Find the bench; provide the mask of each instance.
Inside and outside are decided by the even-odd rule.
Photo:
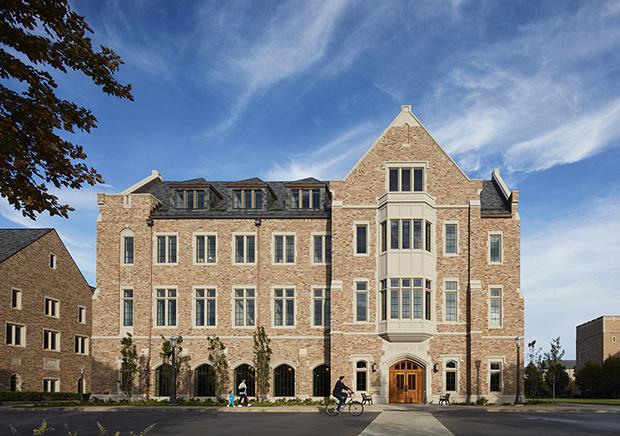
[[[363,393],[362,394],[362,404],[367,404],[371,405],[373,404],[373,400],[371,395],[367,395]]]
[[[445,403],[448,405],[450,405],[450,400],[449,402],[450,394],[451,393],[447,393],[447,394],[440,396],[439,401],[440,406],[441,404]]]

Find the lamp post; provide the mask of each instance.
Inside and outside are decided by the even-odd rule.
[[[517,351],[516,378],[516,394],[514,404],[517,405],[523,405],[523,400],[521,394],[521,375],[520,368],[521,370],[520,355],[520,345],[521,339],[518,335],[515,339]]]
[[[80,402],[83,402],[84,400],[84,376],[85,368],[83,364],[80,368],[80,382],[79,386]]]
[[[172,377],[171,375],[172,380],[171,393],[169,401],[169,404],[174,405],[176,404],[176,348],[178,337],[176,336],[170,336],[170,343],[172,350]]]

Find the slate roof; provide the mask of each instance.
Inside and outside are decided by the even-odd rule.
[[[44,228],[40,229],[0,229],[0,262],[4,261],[25,248],[46,234],[53,230],[52,228]]]
[[[483,188],[480,195],[481,209],[481,213],[485,215],[495,215],[502,216],[511,213],[511,208],[509,203],[501,189],[494,180],[482,180]]]

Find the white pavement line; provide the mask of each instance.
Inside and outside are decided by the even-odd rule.
[[[384,411],[363,430],[360,436],[381,436],[386,435],[395,436],[404,435],[437,436],[453,436],[453,434],[438,420],[428,412],[414,411]]]

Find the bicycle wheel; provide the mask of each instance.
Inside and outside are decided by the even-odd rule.
[[[329,398],[325,400],[325,413],[329,415],[330,416],[337,416],[338,414],[337,409],[336,411],[337,405],[337,401],[331,398]]]
[[[351,401],[349,404],[349,413],[353,416],[358,416],[362,414],[364,410],[364,407],[362,403],[358,401]]]

